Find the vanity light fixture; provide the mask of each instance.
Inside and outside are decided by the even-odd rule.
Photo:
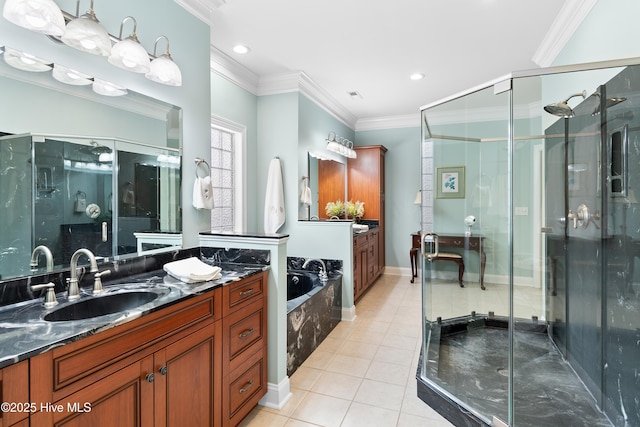
[[[42,72],[51,70],[52,64],[45,60],[30,54],[10,48],[5,48],[4,57],[6,63],[13,67],[24,71],[37,72]]]
[[[96,55],[109,56],[111,51],[111,42],[109,34],[103,26],[101,25],[96,16],[93,9],[94,0],[91,0],[90,8],[83,16],[78,16],[80,0],[77,1],[76,15],[77,17],[69,22],[64,33],[61,38],[63,43],[78,50]]]
[[[58,81],[66,84],[78,86],[84,85],[88,85],[92,84],[92,77],[85,74],[64,66],[56,64],[54,64],[52,71],[52,76]]]
[[[154,46],[154,56],[156,56],[156,50],[158,41],[164,38],[166,41],[166,48],[165,53],[151,61],[149,72],[144,76],[153,81],[163,84],[173,86],[182,86],[182,77],[180,69],[171,57],[169,49],[169,40],[166,36],[162,35],[156,39]]]
[[[92,87],[93,91],[101,95],[110,96],[121,96],[127,94],[126,88],[116,85],[107,81],[95,78]]]
[[[326,140],[327,142],[327,150],[331,151],[346,157],[351,158],[356,158],[357,154],[353,148],[353,142],[339,136],[336,136],[335,132],[330,132]]]
[[[150,61],[148,53],[140,43],[136,34],[137,23],[134,17],[128,16],[121,21],[119,37],[121,40],[114,45],[111,50],[111,54],[109,55],[108,62],[117,67],[130,71],[140,73],[148,73],[150,70]],[[129,37],[122,39],[123,24],[128,20],[133,20],[133,30]]]
[[[62,36],[65,30],[65,21],[61,10],[53,0],[6,0],[3,9],[3,17],[9,21],[17,25],[32,31],[54,36]]]

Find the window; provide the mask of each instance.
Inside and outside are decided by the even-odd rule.
[[[213,191],[214,207],[211,213],[211,229],[226,231],[244,231],[246,222],[244,211],[245,202],[244,189],[244,150],[245,128],[217,117],[213,117],[211,132],[211,174]]]

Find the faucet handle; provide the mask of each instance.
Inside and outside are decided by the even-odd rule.
[[[31,288],[33,291],[37,290],[46,289],[47,291],[45,295],[43,304],[45,308],[49,308],[53,307],[58,304],[55,293],[55,286],[52,282],[46,283],[48,284],[32,285]]]
[[[92,293],[95,295],[95,294],[99,294],[103,292],[103,288],[101,279],[103,275],[107,275],[111,273],[111,270],[105,270],[101,272],[96,272],[94,275],[94,285]]]

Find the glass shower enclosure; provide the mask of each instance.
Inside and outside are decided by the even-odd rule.
[[[422,235],[423,345],[417,377],[419,397],[456,425],[567,426],[640,426],[640,269],[634,269],[640,255],[640,205],[634,191],[640,184],[640,58],[514,73],[422,108]],[[463,277],[459,281],[460,264],[446,261],[463,260]]]

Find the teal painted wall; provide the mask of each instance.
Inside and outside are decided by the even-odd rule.
[[[259,214],[257,195],[258,191],[258,183],[257,166],[258,158],[255,154],[257,150],[258,142],[257,121],[258,97],[238,86],[234,83],[212,71],[211,76],[211,114],[221,117],[246,127],[246,142],[245,151],[246,167],[245,171],[247,210],[247,230],[258,230],[262,228],[261,222],[262,218]]]
[[[363,131],[356,131],[355,142],[357,146],[376,145],[384,145],[388,150],[385,156],[385,208],[386,224],[385,243],[386,266],[391,267],[410,268],[409,250],[411,246],[411,233],[420,230],[420,207],[413,203],[421,185],[420,170],[420,127]]]

